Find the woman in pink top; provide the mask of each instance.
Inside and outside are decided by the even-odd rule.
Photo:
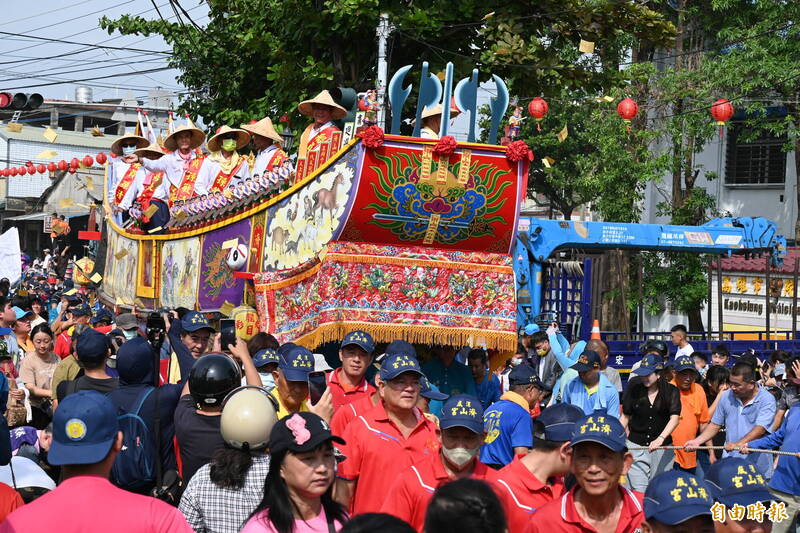
[[[331,434],[328,424],[318,415],[308,412],[290,414],[279,421],[272,430],[268,447],[271,453],[270,468],[265,482],[264,497],[240,533],[331,533],[339,531],[348,518],[344,507],[332,499],[332,485],[334,480],[335,464],[333,442],[344,444],[342,439]]]

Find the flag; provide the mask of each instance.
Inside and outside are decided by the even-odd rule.
[[[172,111],[171,110],[168,114],[167,127],[167,135],[171,135],[175,130],[175,123],[174,116]]]
[[[157,143],[157,139],[153,129],[153,127],[148,114],[145,110],[144,114],[146,125],[145,138],[152,144]]]
[[[142,116],[142,110],[139,108],[137,108],[137,123],[135,128],[134,135],[144,137],[144,130]]]

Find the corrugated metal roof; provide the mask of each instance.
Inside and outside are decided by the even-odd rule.
[[[79,132],[64,130],[54,130],[58,136],[52,144],[42,135],[47,128],[36,127],[24,125],[21,132],[17,133],[8,131],[5,127],[0,126],[0,137],[9,140],[25,141],[46,144],[74,146],[95,148],[109,150],[111,145],[119,136],[106,134],[102,137],[95,137],[87,132]]]
[[[766,256],[746,258],[744,255],[732,255],[734,256],[722,258],[722,268],[725,271],[742,272],[765,272],[766,260]],[[779,269],[771,269],[772,273],[792,274],[794,271],[795,260],[800,258],[800,248],[795,247],[793,248],[787,248],[783,264]],[[716,262],[714,262],[714,267],[716,266]]]

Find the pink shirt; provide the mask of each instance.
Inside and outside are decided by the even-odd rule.
[[[318,516],[308,521],[297,519],[294,522],[294,533],[329,533],[329,530],[324,509],[321,509]],[[277,533],[277,531],[267,519],[267,511],[262,511],[247,522],[239,533]],[[334,521],[334,530],[338,531],[342,528],[342,524],[338,521]]]
[[[91,533],[95,532],[136,533],[152,532],[169,533],[194,533],[178,509],[156,499],[131,493],[115,487],[106,479],[96,476],[76,476],[63,482],[54,490],[12,512],[0,526],[0,533],[46,531],[65,533]]]

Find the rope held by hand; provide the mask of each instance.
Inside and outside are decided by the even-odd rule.
[[[756,449],[748,448],[748,452],[761,453],[767,453],[777,455],[798,456],[798,452],[790,452],[777,450],[761,449]],[[725,450],[725,446],[698,446],[692,448],[692,451],[701,450]],[[684,450],[684,446],[660,446],[656,449],[671,450]],[[649,450],[649,446],[631,446],[627,448],[629,451],[640,450]],[[731,450],[735,452],[739,450]]]

